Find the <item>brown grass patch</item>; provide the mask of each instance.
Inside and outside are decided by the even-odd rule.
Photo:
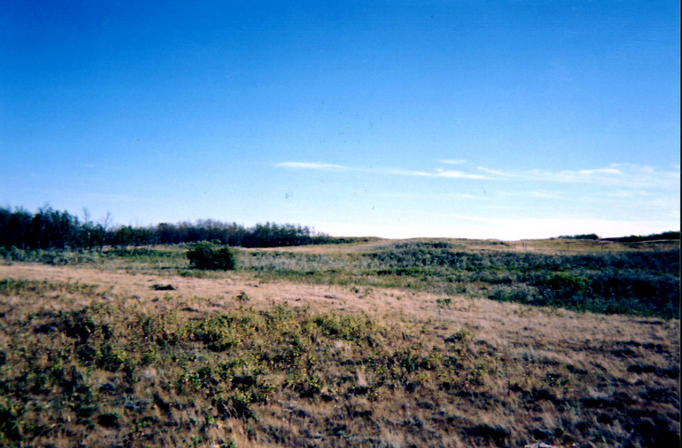
[[[662,446],[679,441],[679,320],[569,312],[460,296],[449,297],[400,289],[313,285],[280,281],[263,283],[248,273],[222,273],[211,278],[131,274],[121,271],[20,264],[0,267],[0,279],[8,281],[0,296],[0,376],[1,444],[72,446],[84,440],[87,445],[154,446],[220,446],[232,442],[239,446],[517,446],[542,440],[558,446]],[[171,285],[175,289],[159,290],[153,285]]]

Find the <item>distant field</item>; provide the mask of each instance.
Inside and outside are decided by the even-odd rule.
[[[519,447],[540,441],[557,446],[676,446],[680,443],[679,408],[679,240],[632,243],[558,239],[513,242],[422,239],[268,249],[238,249],[238,271],[200,271],[189,267],[185,245],[85,251],[5,251],[0,269],[0,446],[286,446],[408,447],[413,446],[494,446]]]
[[[558,239],[509,242],[478,240],[432,240],[422,239],[397,241],[377,239],[364,243],[261,249],[238,249],[239,272],[253,273],[260,281],[285,280],[303,283],[351,286],[357,288],[390,287],[448,295],[463,295],[542,306],[547,306],[612,314],[622,313],[679,318],[680,275],[679,240],[628,243],[594,240],[576,240]],[[185,255],[187,245],[81,251],[4,251],[5,261],[35,261],[56,265],[87,265],[105,269],[122,269],[128,272],[220,277],[220,273],[192,270]]]

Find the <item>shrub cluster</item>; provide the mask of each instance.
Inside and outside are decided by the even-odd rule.
[[[598,240],[599,236],[597,234],[591,233],[593,234],[587,234],[567,235],[563,235],[558,237],[559,239],[563,239],[594,240]]]
[[[607,238],[602,239],[606,241],[611,241],[627,243],[640,242],[663,240],[680,240],[680,231],[668,231],[657,234],[653,234],[644,236],[640,235],[632,235],[624,237]]]
[[[199,269],[232,270],[236,268],[236,258],[234,252],[228,247],[217,247],[207,242],[200,242],[195,244],[186,254],[192,266]]]

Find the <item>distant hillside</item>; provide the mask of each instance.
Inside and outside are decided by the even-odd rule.
[[[632,242],[642,242],[662,240],[680,240],[680,231],[667,231],[661,233],[646,235],[647,236],[638,235],[634,235],[619,237],[600,238],[598,235],[593,233],[589,234],[565,235],[559,236],[558,239],[587,240],[595,240],[619,242],[625,243]]]
[[[680,231],[668,231],[661,233],[648,235],[646,236],[634,235],[623,237],[605,238],[601,239],[605,241],[626,242],[641,242],[661,240],[680,240]]]

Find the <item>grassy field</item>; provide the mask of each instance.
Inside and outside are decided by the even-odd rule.
[[[640,243],[620,243],[596,240],[570,240],[555,239],[513,242],[464,240],[374,240],[369,243],[268,249],[240,249],[237,255],[240,272],[253,274],[261,281],[284,280],[307,284],[341,285],[366,290],[376,287],[392,287],[449,295],[464,295],[480,298],[603,313],[622,313],[679,318],[679,241],[671,240]],[[0,253],[6,261],[33,261],[54,265],[79,265],[137,273],[221,277],[217,273],[191,269],[186,257],[187,245],[113,249],[102,251],[7,251]]]
[[[418,446],[523,446],[541,441],[558,447],[679,446],[679,242],[620,243],[596,241],[551,240],[514,242],[449,240],[371,241],[363,244],[239,250],[237,272],[191,270],[181,246],[120,249],[87,252],[5,251],[0,269],[0,446],[186,446],[190,447],[293,446],[403,447]]]

